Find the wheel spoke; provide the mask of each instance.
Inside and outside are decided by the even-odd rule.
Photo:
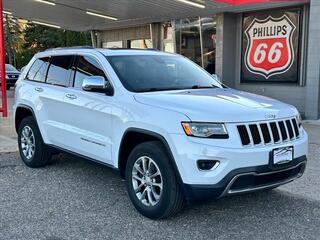
[[[156,187],[160,187],[158,188],[162,189],[162,183],[153,183],[152,181],[151,185]]]
[[[22,133],[23,138],[26,140],[28,138],[25,132],[25,130],[23,130]]]
[[[136,162],[134,165],[134,167],[139,173],[143,175],[144,173],[144,172]]]
[[[157,171],[150,176],[151,179],[155,178],[155,177],[160,175],[160,171],[159,173],[158,169],[155,170]]]
[[[151,205],[155,205],[156,203],[157,202],[153,200],[151,190],[152,189],[148,188],[147,192],[148,198],[148,200]]]
[[[139,199],[141,200],[145,199],[147,189],[146,191],[146,188],[145,188],[142,193]]]
[[[30,159],[32,155],[31,152],[31,148],[29,146],[28,151],[27,158]]]
[[[135,193],[139,192],[144,185],[142,182],[138,187],[134,189]]]
[[[142,178],[138,177],[140,176],[134,175],[132,177],[137,180],[141,182],[143,181]]]
[[[147,158],[143,158],[142,161],[142,167],[144,172],[148,171],[147,170]]]
[[[151,191],[155,200],[159,200],[160,196],[161,195],[157,194],[155,190],[153,190],[155,189],[151,187]]]

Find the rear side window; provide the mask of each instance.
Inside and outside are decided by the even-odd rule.
[[[47,70],[49,62],[50,57],[46,57],[35,60],[27,75],[26,79],[41,82],[45,82]]]
[[[88,56],[79,56],[77,61],[75,74],[74,87],[77,88],[81,88],[84,78],[88,77],[89,76],[103,76],[106,80],[106,77],[100,65],[97,61],[97,60],[92,57]]]
[[[47,83],[62,86],[68,86],[73,62],[73,56],[71,55],[67,55],[63,56],[53,56],[51,59],[47,77]]]

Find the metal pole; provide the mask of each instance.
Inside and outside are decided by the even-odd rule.
[[[200,43],[201,57],[201,65],[203,69],[204,67],[204,63],[203,48],[203,41],[202,30],[202,26],[201,17],[197,18],[199,19],[199,31],[200,37],[199,35],[200,39]]]
[[[1,85],[2,101],[2,105],[0,109],[0,112],[2,112],[2,116],[5,117],[7,117],[7,101],[6,90],[5,63],[5,53],[4,38],[3,19],[3,4],[2,0],[0,0],[0,75]]]

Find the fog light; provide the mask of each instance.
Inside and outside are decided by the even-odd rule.
[[[219,165],[219,161],[213,160],[198,160],[197,163],[198,168],[203,171],[206,171],[215,169]]]

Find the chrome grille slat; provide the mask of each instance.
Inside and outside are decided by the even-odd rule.
[[[296,122],[296,118],[287,118],[289,119],[284,119],[271,121],[251,123],[245,123],[237,126],[238,131],[242,145],[245,146],[261,146],[273,144],[278,144],[286,142],[295,140],[295,139],[299,138],[299,129]]]

